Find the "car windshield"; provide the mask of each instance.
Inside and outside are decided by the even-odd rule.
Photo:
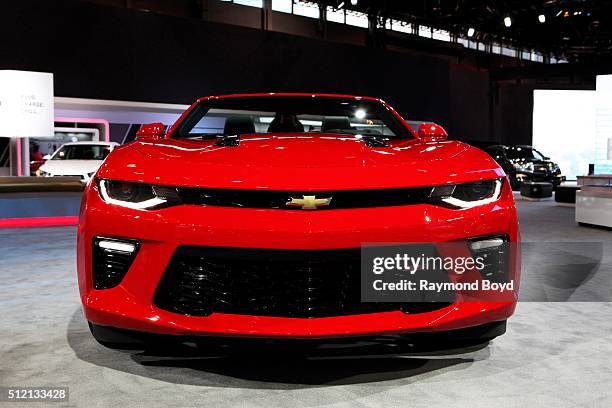
[[[523,159],[540,160],[544,160],[544,156],[539,152],[531,147],[525,146],[517,146],[513,147],[509,147],[506,151],[506,155],[510,160]]]
[[[53,156],[52,160],[104,160],[108,155],[110,151],[110,146],[106,145],[65,145]]]
[[[195,139],[231,135],[277,133],[310,133],[315,134],[328,133],[351,135],[395,137],[413,137],[411,133],[393,113],[384,105],[378,101],[352,98],[324,97],[301,97],[279,96],[277,97],[251,97],[214,99],[201,102],[179,126],[176,133],[178,137]]]

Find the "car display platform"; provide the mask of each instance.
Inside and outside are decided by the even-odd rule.
[[[596,175],[592,176],[586,176],[578,177],[578,184],[582,189],[576,193],[576,212],[575,217],[577,223],[581,224],[612,228],[612,175]]]
[[[85,185],[79,177],[0,177],[0,228],[71,225],[75,225],[78,220],[78,212],[83,190]]]
[[[576,202],[576,195],[577,191],[580,191],[580,187],[576,184],[562,184],[555,189],[555,202],[559,205],[574,206]]]

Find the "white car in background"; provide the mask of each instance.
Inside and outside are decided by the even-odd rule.
[[[64,144],[52,154],[44,157],[46,161],[37,171],[37,175],[45,177],[62,176],[80,176],[82,181],[87,182],[102,164],[104,160],[113,149],[120,145],[118,143],[110,142],[76,142]]]

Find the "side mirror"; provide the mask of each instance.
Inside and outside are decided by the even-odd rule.
[[[165,124],[158,122],[157,123],[145,124],[142,125],[136,133],[137,139],[146,138],[160,139],[164,137],[165,133]]]
[[[43,156],[43,160],[49,160],[51,159],[51,155],[49,154],[47,154]]]
[[[418,130],[418,134],[421,140],[425,142],[441,142],[447,140],[448,135],[444,128],[434,123],[424,123],[420,125]]]

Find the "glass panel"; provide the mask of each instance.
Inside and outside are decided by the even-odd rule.
[[[283,97],[239,97],[205,101],[200,103],[179,126],[178,136],[198,140],[229,135],[273,133],[305,133],[328,134],[387,136],[395,136],[406,137],[410,136],[409,132],[395,116],[381,103],[370,100],[359,100],[352,98],[335,98],[304,96],[285,96]]]
[[[516,57],[516,50],[512,48],[508,47],[502,47],[501,50],[501,54],[505,56],[512,57]]]
[[[338,10],[331,7],[327,7],[327,20],[333,22],[341,23],[344,24],[345,22],[345,10],[342,9]]]
[[[433,39],[450,42],[451,40],[450,32],[449,32],[445,30],[440,30],[434,29],[433,32]]]
[[[293,7],[293,14],[318,19],[320,15],[319,8],[318,4],[314,3],[300,1],[296,1]]]
[[[368,18],[367,14],[358,12],[348,11],[346,13],[346,24],[359,27],[368,28],[369,25]]]
[[[411,24],[409,23],[404,22],[396,20],[392,20],[392,30],[409,34],[413,34],[413,28]]]
[[[272,0],[272,10],[275,11],[287,13],[292,13],[292,0]]]
[[[252,7],[262,8],[263,6],[263,0],[234,0],[234,3]]]
[[[71,144],[73,145],[65,145],[53,155],[52,160],[104,160],[110,151],[110,146],[106,145],[99,145],[87,144],[77,145]]]
[[[431,32],[431,28],[427,26],[421,26],[423,25],[419,26],[418,35],[424,37],[431,38],[432,33]]]

